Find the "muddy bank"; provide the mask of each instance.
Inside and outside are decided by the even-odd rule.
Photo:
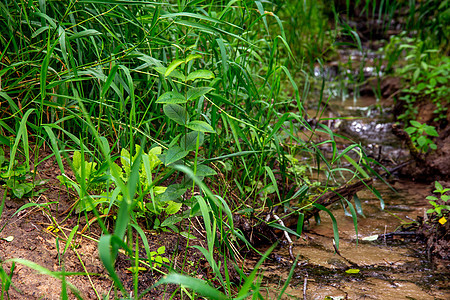
[[[364,217],[358,216],[358,232],[355,231],[352,217],[347,215],[338,203],[331,208],[338,222],[339,234],[339,256],[333,246],[333,234],[331,218],[321,212],[321,224],[311,223],[310,228],[300,239],[294,239],[293,253],[299,259],[284,299],[302,299],[306,294],[306,299],[325,299],[330,296],[336,299],[448,299],[450,295],[450,285],[449,261],[436,259],[432,262],[427,260],[426,245],[419,243],[416,236],[388,236],[370,241],[370,237],[381,236],[386,233],[393,232],[403,224],[410,223],[419,216],[423,216],[424,210],[428,203],[425,198],[432,189],[431,185],[400,180],[391,183],[397,194],[383,184],[376,183],[376,186],[383,195],[386,206],[382,211],[378,197],[367,191],[358,192],[359,197],[363,203]],[[289,244],[283,243],[271,257],[272,261],[264,265],[264,283],[268,283],[267,295],[275,296],[286,280],[293,263],[289,253]]]

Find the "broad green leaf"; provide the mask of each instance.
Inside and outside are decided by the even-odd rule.
[[[418,68],[414,71],[413,76],[413,82],[416,82],[420,74],[420,68]]]
[[[181,209],[182,203],[178,203],[173,201],[169,201],[166,203],[168,203],[167,207],[164,209],[167,214],[171,215],[176,213]]]
[[[167,67],[160,66],[158,67],[153,68],[159,73],[163,75],[164,75],[167,69]]]
[[[426,137],[422,135],[422,136],[419,137],[416,141],[420,147],[422,147],[426,144],[427,140],[427,138]]]
[[[198,165],[196,171],[196,176],[203,177],[212,176],[217,175],[217,172],[213,169],[205,165]]]
[[[131,166],[131,156],[129,152],[126,148],[122,148],[121,151],[120,161],[122,165],[124,168],[124,170],[129,171],[129,170]]]
[[[183,185],[179,184],[171,184],[173,185],[169,185],[165,191],[161,196],[159,199],[159,201],[163,202],[172,201],[176,202],[175,201],[181,198],[181,196],[185,193],[187,189]]]
[[[438,192],[443,190],[443,186],[437,181],[435,181],[435,186],[436,190],[433,192]]]
[[[405,129],[403,130],[410,135],[417,131],[417,128],[415,127],[408,127]]]
[[[166,166],[171,164],[185,157],[189,152],[182,149],[181,147],[177,146],[173,146],[167,150],[165,157],[165,164]]]
[[[416,90],[421,91],[425,89],[426,88],[426,84],[422,82],[417,85]]]
[[[162,95],[157,99],[156,103],[161,103],[166,104],[170,103],[174,104],[179,103],[186,103],[187,101],[185,97],[181,94],[175,91],[169,91],[171,92],[167,92]]]
[[[186,78],[182,72],[178,70],[173,70],[169,76],[167,77],[173,77],[178,79],[183,82],[186,82]]]
[[[345,271],[347,274],[357,274],[361,271],[358,269],[349,269]]]
[[[429,82],[430,86],[434,88],[436,86],[437,82],[435,78],[431,78]]]
[[[186,77],[178,70],[173,70],[168,77],[173,77],[178,79],[183,82],[186,82]],[[167,68],[165,67],[155,67],[154,69],[159,73],[163,75],[166,73]]]
[[[150,169],[153,171],[158,165],[162,163],[160,159],[158,157],[162,152],[162,148],[158,146],[151,149],[150,150],[148,154],[148,155],[150,162]]]
[[[448,80],[447,77],[442,77],[440,76],[435,79],[441,84],[446,84]]]
[[[214,89],[210,87],[193,87],[195,88],[190,88],[187,92],[187,101],[191,101],[196,99],[206,94],[212,90]]]
[[[85,178],[89,178],[93,172],[97,171],[96,170],[97,163],[93,162],[84,162],[85,164],[85,175],[84,173]],[[81,167],[78,171],[78,175],[82,176],[81,171]]]
[[[207,123],[203,121],[199,121],[197,120],[195,121],[189,122],[186,126],[190,129],[196,131],[202,132],[215,133],[214,129]]]
[[[172,61],[168,67],[167,68],[164,74],[165,77],[168,77],[180,64],[184,63],[184,60],[177,59],[173,61]]]
[[[197,54],[192,54],[187,57],[186,58],[184,62],[187,63],[192,60],[197,59],[202,57],[201,55]]]
[[[75,170],[77,170],[81,168],[81,155],[80,151],[75,151],[73,155],[73,166]]]
[[[188,75],[186,81],[192,81],[198,79],[211,79],[215,78],[214,73],[208,70],[206,70],[200,69],[202,70],[197,70],[192,72],[189,74]]]
[[[180,138],[180,144],[183,149],[187,151],[192,151],[196,149],[197,139],[198,137],[199,139],[199,146],[203,145],[204,139],[204,133],[202,132],[196,131],[192,131],[184,135]]]
[[[410,123],[412,126],[416,127],[420,127],[423,125],[419,122],[414,120],[411,120]]]
[[[431,126],[426,126],[425,128],[425,132],[429,135],[431,136],[438,137],[439,135],[436,130],[435,127]]]
[[[185,108],[177,104],[166,104],[163,106],[163,110],[166,116],[175,122],[181,125],[186,125],[189,119],[189,116]]]
[[[182,217],[178,215],[171,215],[162,222],[160,226],[163,227],[172,226],[179,222],[183,220],[183,217]]]
[[[15,197],[20,199],[24,196],[25,192],[25,190],[22,186],[16,185],[18,186],[15,186],[12,190]]]

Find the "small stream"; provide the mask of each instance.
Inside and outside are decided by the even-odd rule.
[[[325,213],[321,214],[321,224],[317,224],[312,220],[307,232],[294,242],[293,249],[294,256],[299,256],[298,264],[295,268],[293,277],[282,299],[318,299],[450,299],[450,266],[448,261],[433,260],[433,264],[427,260],[422,247],[409,237],[396,237],[366,242],[364,238],[395,231],[401,224],[410,222],[418,216],[423,216],[429,205],[426,199],[433,189],[434,185],[395,179],[390,182],[395,192],[379,180],[374,182],[374,186],[381,194],[385,203],[385,209],[381,210],[380,201],[372,192],[365,190],[357,193],[362,204],[364,216],[358,215],[358,244],[352,217],[345,214],[341,204],[335,204],[331,209],[338,222],[340,241],[340,257],[333,248],[333,233],[331,220]],[[383,107],[373,98],[362,98],[355,101],[351,99],[345,101],[337,100],[329,103],[329,117],[358,117],[358,119],[340,120],[331,124],[332,129],[362,144],[373,157],[378,156],[379,160],[398,163],[405,159],[408,154],[391,133],[391,118],[388,109]],[[264,290],[268,299],[276,299],[288,277],[289,271],[292,266],[287,244],[282,244],[273,252],[272,259],[263,265],[264,272],[263,286],[270,286]],[[354,269],[356,273],[347,273],[348,269]]]

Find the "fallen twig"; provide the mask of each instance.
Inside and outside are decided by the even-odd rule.
[[[289,244],[289,254],[291,258],[291,259],[295,261],[295,258],[292,251],[293,243],[291,238],[290,237],[288,232],[287,231],[283,231],[286,238]],[[278,222],[281,226],[285,227],[283,220],[278,217],[277,215],[273,214],[273,216]]]

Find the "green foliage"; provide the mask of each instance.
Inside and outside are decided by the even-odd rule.
[[[392,19],[397,19],[402,27],[403,32],[390,38],[389,43],[379,50],[386,64],[385,72],[404,78],[405,86],[400,97],[404,111],[398,118],[406,123],[410,120],[415,120],[418,113],[418,104],[424,101],[435,104],[434,117],[434,122],[441,122],[445,120],[449,106],[450,92],[448,88],[448,83],[450,64],[450,58],[448,57],[450,41],[450,0],[440,1],[427,0],[412,3],[407,1],[393,1],[389,2],[381,1],[346,1],[347,14],[351,15],[353,11],[351,6],[359,7],[360,15],[366,14],[383,21],[382,23],[388,25],[384,28],[385,34]],[[398,16],[398,11],[403,11],[406,15]]]
[[[449,199],[450,199],[450,195],[446,195],[450,190],[450,188],[443,188],[443,187],[437,180],[435,183],[435,187],[436,189],[432,192],[439,195],[440,193],[439,198],[435,196],[427,196],[426,198],[433,207],[433,208],[427,210],[428,215],[429,214],[436,213],[438,217],[441,217],[442,215],[450,210],[450,206],[446,204]]]
[[[308,179],[307,170],[292,158],[297,154],[285,149],[286,143],[296,143],[296,151],[312,158],[327,175],[327,186],[339,176],[345,180],[344,172],[354,178],[368,177],[370,161],[355,144],[339,152],[333,131],[324,125],[318,130],[330,137],[318,145],[298,138],[297,131],[307,131],[312,137],[314,131],[305,120],[304,102],[309,92],[308,74],[302,70],[304,89],[300,95],[296,77],[286,66],[297,62],[289,43],[302,43],[294,51],[311,64],[332,49],[323,3],[315,1],[294,1],[286,4],[291,22],[283,22],[275,12],[283,7],[267,1],[232,1],[228,3],[172,1],[107,1],[29,1],[26,5],[11,0],[0,6],[0,23],[1,99],[8,104],[0,106],[1,138],[15,136],[8,172],[14,171],[14,156],[21,142],[29,171],[28,132],[32,133],[39,142],[48,142],[61,170],[60,181],[79,195],[77,210],[94,215],[102,231],[98,246],[100,259],[122,297],[132,297],[114,268],[119,249],[134,261],[134,296],[139,297],[137,279],[140,262],[154,269],[172,268],[162,256],[164,248],[151,252],[141,224],[157,229],[164,227],[179,231],[174,225],[185,218],[201,216],[206,234],[205,244],[197,247],[213,269],[213,280],[224,290],[213,294],[230,298],[235,294],[225,267],[215,259],[222,253],[233,255],[235,241],[240,240],[248,247],[252,247],[234,226],[232,212],[239,207],[272,207],[281,203],[288,211],[293,197],[307,198],[308,187],[321,185]],[[244,283],[237,296],[241,299],[258,291],[257,275],[259,263],[250,275],[239,272]],[[302,187],[298,192],[282,190],[277,183],[291,181],[292,172]],[[62,159],[69,149],[77,149],[67,162],[72,165],[74,179],[66,173]],[[215,176],[219,170],[225,178],[225,186],[212,179],[210,187],[205,184],[204,177]],[[110,230],[102,221],[106,215],[115,219],[114,229]],[[331,160],[318,148],[330,144],[333,154]],[[149,141],[150,150],[139,147],[135,141]],[[192,199],[181,199],[188,186],[191,190]],[[190,225],[181,235],[191,239]],[[344,155],[350,151],[355,152],[357,160]],[[146,255],[138,254],[140,242],[144,247]],[[53,276],[65,282],[60,273],[50,272]],[[206,290],[209,284],[193,280]],[[181,213],[182,202],[189,208]],[[43,273],[50,271],[31,266]],[[351,167],[343,167],[347,160]],[[285,24],[294,30],[285,30]],[[208,166],[216,163],[215,170]]]
[[[0,183],[3,187],[8,188],[12,191],[12,196],[20,199],[25,198],[32,198],[41,194],[48,189],[41,189],[35,192],[35,188],[45,184],[49,180],[41,180],[39,179],[33,180],[34,178],[33,174],[29,172],[27,168],[24,164],[20,164],[17,160],[11,165],[6,158],[3,149],[0,148]]]
[[[187,189],[178,185],[164,186],[155,186],[152,177],[157,170],[162,161],[158,157],[161,153],[161,147],[155,147],[149,150],[148,153],[141,153],[141,149],[139,145],[135,145],[135,155],[131,156],[128,150],[122,148],[120,158],[120,166],[113,162],[111,166],[117,172],[124,183],[129,183],[133,164],[139,155],[143,155],[138,170],[139,179],[137,183],[135,199],[135,209],[138,217],[145,217],[149,219],[160,216],[163,213],[170,215],[177,213],[181,207],[181,203],[176,202]],[[123,201],[123,194],[113,183],[110,179],[111,172],[104,168],[96,169],[97,164],[92,162],[85,161],[80,151],[74,151],[73,159],[72,163],[78,183],[68,177],[63,175],[58,177],[61,183],[75,190],[79,193],[80,197],[77,207],[77,211],[91,211],[98,205],[102,205],[101,211],[108,215],[112,206],[119,206],[121,201]],[[81,180],[87,183],[86,189],[89,194],[90,201],[82,198],[81,185]],[[166,226],[170,226],[174,225],[166,222]],[[97,195],[91,195],[92,192],[97,193]],[[150,199],[145,195],[151,195]]]
[[[429,148],[433,150],[437,149],[436,145],[430,137],[437,137],[439,136],[437,132],[435,127],[412,120],[410,122],[411,126],[405,128],[405,132],[409,134],[413,143],[418,149],[422,153],[428,152]]]
[[[406,81],[407,87],[402,90],[403,94],[399,99],[405,102],[405,112],[397,118],[401,120],[406,121],[416,118],[418,112],[416,106],[420,101],[425,100],[433,103],[436,107],[434,121],[441,121],[445,119],[449,104],[450,94],[448,87],[450,64],[450,57],[440,55],[439,49],[427,49],[424,41],[403,36],[393,37],[390,42],[385,48],[386,57],[389,57],[388,68],[392,67],[402,57],[403,53],[408,53],[405,56],[405,65],[397,70],[396,74],[401,77]]]
[[[153,266],[154,268],[159,267],[157,268],[161,267],[162,262],[163,263],[170,263],[169,259],[161,255],[165,254],[165,246],[162,246],[158,248],[157,251],[151,251],[150,254],[150,259],[154,262]]]
[[[286,20],[285,27],[283,33],[286,37],[286,41],[292,48],[293,57],[304,60],[299,64],[290,59],[287,63],[295,70],[303,69],[303,63],[313,68],[313,64],[320,60],[327,60],[331,55],[335,54],[335,48],[333,44],[335,39],[335,33],[331,29],[331,25],[328,18],[332,13],[333,6],[321,1],[308,0],[306,1],[277,1],[276,11],[277,11],[281,20]],[[289,55],[289,52],[284,55]]]

